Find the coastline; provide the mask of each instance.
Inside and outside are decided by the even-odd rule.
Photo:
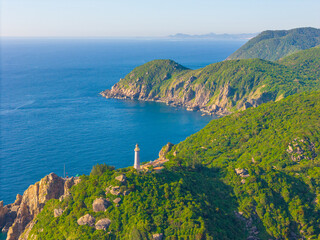
[[[185,109],[188,111],[196,111],[200,112],[205,115],[221,117],[231,114],[227,109],[216,106],[215,108],[210,108],[197,105],[191,105],[176,101],[175,99],[169,99],[171,100],[159,98],[155,99],[156,98],[143,98],[131,96],[132,97],[118,93],[114,94],[111,88],[111,90],[107,89],[107,90],[100,92],[99,94],[103,97],[107,99],[131,100],[133,100],[147,102],[152,102],[163,103],[169,106],[174,107],[180,107]]]

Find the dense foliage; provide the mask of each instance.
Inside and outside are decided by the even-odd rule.
[[[257,58],[274,61],[279,59],[285,56],[287,56],[300,50],[308,49],[316,46],[320,44],[320,29],[310,28],[296,28],[298,29],[275,31],[265,31],[250,40],[244,45],[231,55],[228,59],[240,59]]]
[[[196,171],[165,171],[161,173],[137,173],[134,169],[108,170],[101,175],[81,176],[81,183],[72,188],[72,197],[61,202],[54,200],[49,201],[42,212],[37,216],[37,222],[29,236],[33,235],[37,239],[123,239],[127,240],[152,239],[152,235],[156,233],[163,233],[167,239],[245,239],[246,232],[243,223],[235,217],[234,212],[237,208],[237,204],[235,198],[231,196],[232,189],[219,180],[219,172],[214,169],[203,168]],[[77,225],[77,219],[88,213],[98,220],[107,217],[112,221],[108,231],[96,230],[92,227]],[[129,195],[121,196],[122,202],[118,208],[112,201],[117,197],[109,193],[105,194],[106,187],[120,185],[122,190],[128,190],[132,191]],[[107,197],[112,202],[105,212],[93,212],[92,203],[97,197]],[[114,178],[124,172],[127,177],[126,183],[122,184]],[[57,208],[66,209],[60,217],[54,218],[53,211]]]
[[[313,76],[319,79],[320,77],[320,45],[318,46],[310,49],[304,50],[281,59],[278,62],[281,64],[298,71],[300,75],[305,75],[306,77],[311,76]]]
[[[247,217],[257,215],[263,224],[263,228],[272,236],[283,239],[291,239],[295,236],[311,239],[320,239],[320,188],[320,92],[315,92],[291,96],[276,103],[269,103],[212,121],[203,129],[179,144],[174,146],[168,156],[171,160],[168,164],[172,169],[191,168],[202,165],[209,168],[219,169],[221,174],[221,180],[232,187],[239,205],[239,209]],[[248,173],[242,177],[236,170],[243,170]]]

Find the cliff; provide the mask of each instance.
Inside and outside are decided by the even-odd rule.
[[[275,101],[298,92],[310,90],[316,90],[320,88],[317,71],[308,71],[308,69],[315,68],[312,64],[303,64],[298,60],[289,65],[285,65],[286,61],[285,58],[280,62],[273,62],[257,59],[236,60],[228,61],[212,64],[200,69],[192,70],[185,68],[171,60],[154,60],[136,68],[112,87],[110,90],[106,90],[100,93],[103,97],[110,98],[163,102],[169,105],[185,107],[188,110],[199,110],[207,114],[225,115],[238,110],[244,110],[250,107],[255,107],[263,103],[271,101]],[[317,61],[318,57],[317,53],[312,54],[305,54],[303,60],[306,62],[313,62]],[[317,52],[319,48],[312,48],[310,52]],[[299,52],[297,55],[303,54]]]
[[[1,230],[7,232],[7,240],[27,239],[27,234],[22,238],[19,236],[27,229],[31,229],[34,224],[33,220],[42,210],[46,202],[51,199],[62,199],[68,195],[69,195],[69,190],[73,185],[77,184],[80,180],[79,178],[74,178],[64,179],[60,177],[53,173],[51,173],[33,185],[29,186],[22,196],[18,194],[14,203],[3,206],[2,201],[0,204],[0,228],[4,228]]]
[[[228,60],[241,59],[257,58],[274,61],[299,51],[311,48],[316,46],[320,44],[320,29],[307,27],[305,28],[299,28],[288,30],[269,31],[265,31],[250,40],[235,52],[227,58]]]

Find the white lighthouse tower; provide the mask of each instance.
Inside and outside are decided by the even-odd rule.
[[[135,169],[140,170],[140,150],[138,144],[136,144],[136,146],[134,150],[135,152],[134,167]]]

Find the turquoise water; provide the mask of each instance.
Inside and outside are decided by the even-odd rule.
[[[133,164],[133,151],[135,144],[139,143],[141,150],[141,161],[156,160],[159,149],[168,142],[177,143],[204,127],[213,118],[202,114],[166,106],[165,104],[109,99],[102,98],[98,93],[104,89],[109,88],[128,73],[135,67],[154,59],[172,59],[185,66],[194,69],[223,60],[245,42],[185,41],[155,40],[137,39],[127,40],[84,39],[2,39],[1,46],[1,150],[0,199],[6,204],[13,202],[17,193],[22,194],[27,187],[51,172],[62,176],[64,163],[69,176],[77,174],[88,174],[94,164],[105,163],[118,167],[125,167]]]

